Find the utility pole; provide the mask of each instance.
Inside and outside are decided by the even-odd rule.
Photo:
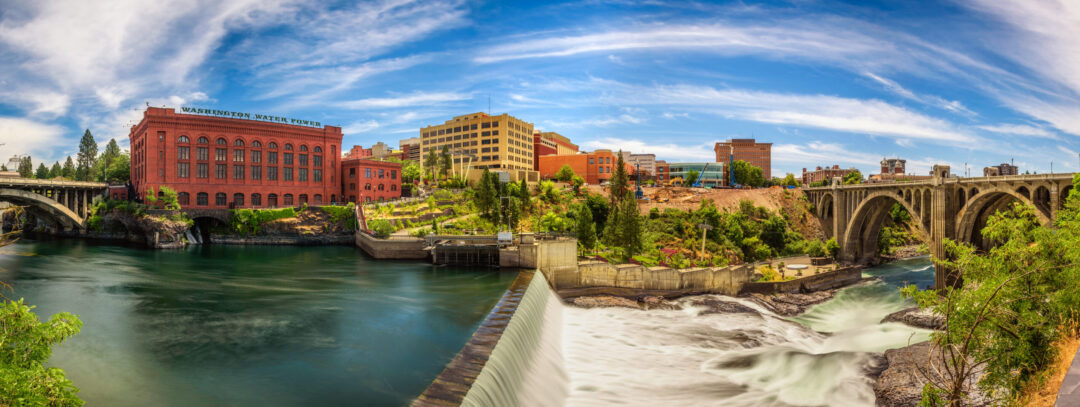
[[[699,260],[703,260],[703,256],[705,252],[706,234],[708,230],[714,229],[714,227],[704,223],[702,223],[697,226],[702,229],[702,246],[701,250],[699,254]]]

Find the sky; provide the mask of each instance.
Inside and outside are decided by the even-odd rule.
[[[89,129],[101,145],[114,138],[126,149],[128,132],[147,106],[198,107],[308,119],[344,128],[343,149],[419,136],[419,128],[472,112],[510,113],[544,131],[557,131],[587,150],[603,148],[653,154],[668,161],[714,161],[713,143],[732,138],[750,138],[773,143],[773,175],[834,164],[876,174],[882,157],[907,159],[909,173],[926,174],[934,164],[948,164],[957,175],[981,175],[982,167],[1015,160],[1021,172],[1078,171],[1080,161],[1080,0],[836,1],[801,0],[757,2],[571,1],[567,2],[395,0],[360,2],[313,0],[124,0],[94,1],[0,0],[0,144],[0,157],[30,153],[36,162],[52,163],[76,152],[82,131]]]

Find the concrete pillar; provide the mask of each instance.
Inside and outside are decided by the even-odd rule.
[[[954,233],[947,228],[945,212],[949,197],[946,186],[945,181],[949,173],[949,166],[941,165],[934,165],[933,169],[932,190],[930,218],[930,241],[928,245],[932,256],[936,258],[942,258],[945,254],[943,241],[947,238],[955,238]],[[943,270],[939,267],[935,274],[935,287],[941,288],[958,283],[950,270]]]
[[[1056,218],[1056,214],[1061,206],[1060,191],[1059,184],[1055,182],[1051,182],[1048,187],[1050,194],[1050,217],[1051,221]]]

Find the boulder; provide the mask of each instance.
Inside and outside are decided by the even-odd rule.
[[[888,315],[880,321],[881,323],[892,322],[899,322],[913,327],[934,330],[940,330],[944,328],[945,322],[943,316],[936,314],[929,310],[921,310],[917,307],[912,307]]]

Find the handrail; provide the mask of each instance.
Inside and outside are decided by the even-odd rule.
[[[48,180],[21,178],[4,178],[0,177],[0,184],[19,185],[44,186],[70,186],[94,188],[107,188],[109,184],[105,183],[82,181],[50,180]]]

